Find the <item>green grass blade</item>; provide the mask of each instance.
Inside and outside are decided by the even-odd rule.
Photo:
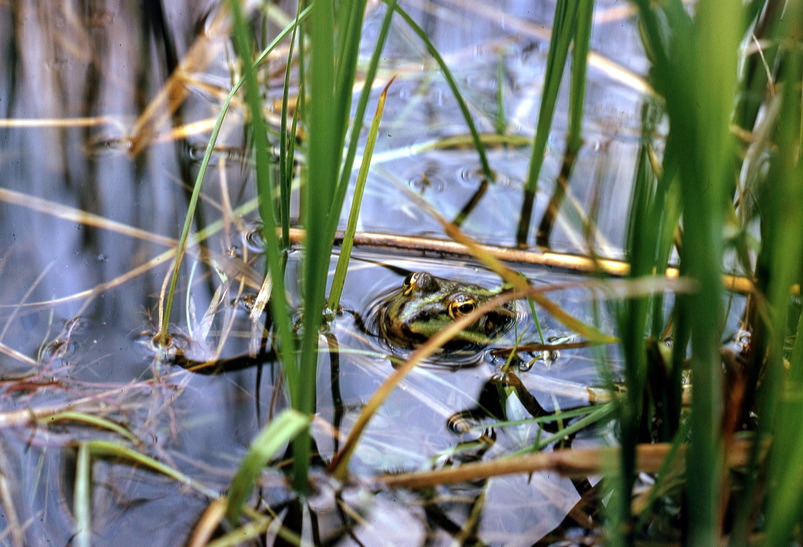
[[[388,90],[393,80],[390,80],[381,94],[377,104],[376,110],[368,136],[359,173],[357,178],[347,226],[334,275],[327,305],[330,310],[337,310],[353,246],[353,239],[356,232],[358,218],[372,156],[378,134]]]
[[[505,78],[505,65],[504,56],[501,52],[497,61],[496,84],[496,91],[495,95],[496,105],[496,113],[494,126],[497,135],[504,136],[507,125],[504,100],[505,100],[504,92]]]
[[[298,390],[300,382],[299,373],[294,360],[294,341],[290,321],[290,316],[284,289],[284,274],[277,235],[275,229],[277,225],[274,213],[273,178],[273,170],[270,158],[265,123],[262,117],[261,96],[255,74],[255,67],[251,62],[251,36],[237,0],[230,0],[233,17],[233,32],[235,47],[243,63],[244,71],[243,78],[246,88],[246,100],[251,115],[250,120],[255,150],[257,186],[259,197],[259,208],[263,223],[263,234],[265,238],[268,271],[272,278],[273,284],[271,307],[278,336],[279,351],[291,394],[291,400]]]
[[[803,255],[803,213],[800,206],[803,201],[803,169],[801,135],[803,128],[803,98],[800,93],[803,76],[803,55],[798,47],[784,52],[784,71],[782,77],[782,115],[779,120],[778,149],[768,178],[764,199],[770,213],[766,221],[766,237],[762,237],[762,254],[766,245],[770,259],[768,295],[770,307],[771,335],[762,387],[761,409],[762,423],[772,423],[774,441],[770,468],[766,539],[768,545],[788,544],[803,512],[803,474],[800,469],[803,458],[803,438],[801,434],[800,417],[803,412],[803,324],[799,315],[793,318],[798,324],[789,372],[785,371],[783,360],[787,329],[787,315],[790,308],[789,294],[793,284],[799,280]],[[797,17],[788,17],[784,34],[790,38],[803,32],[803,2],[798,1],[788,6]],[[757,442],[761,442],[763,435],[758,435]]]
[[[351,177],[352,169],[357,150],[362,124],[370,97],[373,84],[375,79],[382,53],[392,21],[393,9],[396,4],[396,0],[388,0],[388,7],[382,22],[376,44],[366,72],[365,79],[353,121],[349,144],[343,163],[338,181],[327,230],[332,233],[336,231],[339,220],[340,214]]]
[[[725,204],[734,180],[733,142],[729,127],[736,89],[737,57],[741,35],[743,6],[739,0],[705,0],[696,6],[694,36],[677,35],[681,52],[678,61],[684,66],[673,76],[667,102],[672,134],[683,144],[679,147],[680,177],[685,229],[682,256],[683,271],[700,283],[700,291],[690,297],[691,369],[693,377],[691,443],[688,455],[688,480],[695,488],[687,492],[689,507],[689,543],[700,545],[712,545],[718,542],[724,455],[720,428],[722,415],[722,385],[719,350],[720,334],[712,325],[722,324],[722,291],[721,274],[723,251],[722,234]]]
[[[224,100],[209,139],[195,182],[179,242],[168,292],[161,315],[160,338],[163,345],[166,341],[174,297],[181,265],[185,254],[191,228],[202,186],[217,139],[231,101],[245,81],[242,77],[235,85]],[[277,36],[265,49],[252,65],[252,69],[265,60],[270,52],[295,28],[295,24],[284,28]],[[305,9],[297,19],[302,22],[309,14],[309,9]]]
[[[330,216],[340,212],[331,210],[341,157],[343,128],[337,126],[337,109],[333,107],[336,96],[336,63],[348,63],[343,58],[335,59],[334,9],[331,3],[315,2],[311,7],[309,42],[310,68],[307,78],[308,101],[305,107],[309,129],[309,151],[306,177],[303,181],[303,219],[306,232],[302,287],[304,298],[303,333],[301,343],[300,368],[302,376],[310,380],[300,386],[293,407],[308,415],[314,413],[316,402],[316,386],[319,334],[322,322],[322,312],[334,233],[329,232]],[[294,469],[293,483],[298,492],[305,493],[308,488],[307,479],[310,451],[310,438],[302,435],[293,443]]]
[[[340,2],[338,8],[338,51],[336,68],[335,93],[335,126],[341,131],[338,140],[340,149],[342,149],[348,126],[351,107],[357,62],[359,57],[359,51],[366,0],[354,0],[347,2]],[[361,124],[361,120],[355,120],[355,125]],[[338,207],[336,212],[340,212],[341,207]]]
[[[619,467],[616,477],[618,490],[621,494],[614,498],[610,508],[611,520],[615,528],[611,531],[616,544],[624,544],[629,542],[619,535],[626,530],[631,519],[630,497],[624,493],[631,492],[637,473],[636,456],[645,393],[646,367],[644,336],[649,309],[649,297],[634,297],[623,302],[618,312],[619,331],[625,366],[624,373],[627,389],[618,408],[621,445]],[[637,279],[650,273],[655,265],[655,241],[660,224],[649,217],[655,198],[655,178],[646,157],[646,148],[642,147],[637,163],[629,214],[629,222],[627,236],[627,257],[630,264],[629,278]],[[643,120],[643,131],[648,129],[648,122]]]
[[[290,207],[294,160],[293,156],[294,148],[292,144],[295,140],[295,124],[299,110],[303,106],[300,97],[294,115],[292,131],[288,134],[288,119],[289,91],[291,79],[291,70],[293,65],[294,51],[298,29],[298,18],[301,12],[301,5],[299,5],[296,15],[296,23],[292,34],[286,63],[285,76],[282,94],[282,107],[280,120],[279,145],[279,202],[280,206],[279,215],[282,238],[281,242],[282,248],[287,249],[290,245],[289,233],[290,223]]]
[[[569,154],[575,155],[581,146],[582,122],[586,88],[587,60],[590,48],[590,39],[593,16],[594,0],[577,0],[578,4],[576,19],[576,25],[572,55],[571,73],[572,77],[569,108],[569,128],[567,141]]]
[[[307,429],[311,421],[309,417],[292,410],[285,410],[263,429],[252,442],[249,449],[232,481],[229,491],[226,517],[232,526],[236,525],[243,507],[252,491],[257,478],[264,467],[279,449]]]
[[[539,177],[544,158],[548,138],[554,114],[558,94],[571,42],[575,35],[576,16],[580,2],[576,0],[558,0],[556,7],[547,60],[544,84],[534,140],[517,232],[517,244],[526,245],[532,214],[532,210]]]
[[[744,6],[737,0],[705,0],[697,3],[693,20],[679,1],[671,1],[657,6],[646,0],[637,0],[645,45],[653,64],[652,76],[655,89],[664,94],[670,127],[664,159],[663,184],[668,184],[677,173],[683,217],[684,237],[681,252],[681,273],[694,279],[700,286],[698,293],[679,296],[676,320],[678,328],[676,348],[685,348],[685,333],[689,332],[691,343],[691,366],[694,388],[692,393],[691,440],[688,455],[688,484],[695,485],[687,490],[689,524],[687,542],[696,545],[710,545],[718,543],[724,455],[721,433],[722,405],[722,383],[719,351],[720,329],[723,320],[721,275],[726,204],[733,191],[735,158],[730,123],[736,95],[737,57],[744,27]],[[677,352],[675,365],[679,364],[683,354]],[[664,232],[662,242],[670,235]]]

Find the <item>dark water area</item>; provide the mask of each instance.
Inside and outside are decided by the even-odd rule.
[[[218,375],[195,374],[155,359],[151,339],[160,323],[160,302],[209,130],[232,81],[233,50],[218,22],[216,2],[124,2],[110,1],[25,2],[0,3],[0,122],[0,536],[5,544],[69,544],[76,534],[75,505],[77,443],[97,439],[127,444],[222,494],[255,435],[286,403],[277,362]],[[415,192],[444,217],[452,218],[485,188],[462,230],[483,243],[512,247],[531,146],[491,145],[488,156],[497,181],[487,185],[476,152],[469,146],[431,146],[442,139],[469,135],[453,97],[424,46],[399,19],[393,22],[379,78],[398,77],[390,90],[358,226],[360,231],[447,239],[439,223],[409,197]],[[627,2],[597,1],[586,105],[584,141],[549,242],[554,251],[622,258],[626,215],[640,134],[645,61]],[[247,239],[257,218],[252,165],[246,158],[242,110],[234,108],[223,127],[193,229],[205,238],[185,258],[171,322],[176,343],[196,362],[247,354],[255,326],[239,301],[260,289],[263,256]],[[408,8],[452,68],[481,133],[493,133],[501,118],[505,135],[533,138],[542,86],[554,2],[413,2]],[[347,280],[340,312],[321,342],[314,440],[323,462],[332,458],[365,402],[394,369],[393,350],[367,326],[377,297],[400,285],[406,272],[420,271],[493,288],[500,280],[469,259],[380,248],[357,248]],[[457,447],[478,433],[454,433],[449,417],[472,408],[488,382],[502,370],[505,360],[491,351],[540,338],[529,307],[520,302],[517,328],[465,360],[435,359],[408,376],[372,420],[350,468],[359,477],[433,468],[454,460]],[[531,476],[515,475],[438,491],[442,521],[424,511],[424,500],[412,492],[381,492],[372,497],[372,514],[356,536],[403,544],[447,544],[455,534],[443,521],[462,526],[481,494],[485,500],[476,535],[486,544],[531,544],[557,526],[580,497],[570,480],[544,472]],[[91,541],[100,544],[183,545],[211,499],[196,489],[120,458],[96,458],[91,465]],[[619,357],[616,346],[527,353],[513,369],[527,390],[549,411],[588,403],[586,388],[603,384],[598,363],[607,362],[615,376]],[[610,306],[577,273],[514,263],[537,286],[572,285],[549,295],[573,315],[609,334],[616,330]],[[533,242],[560,170],[567,123],[566,88],[562,91],[539,186],[529,240]],[[490,459],[533,444],[538,425],[497,428],[494,446],[469,458]],[[147,115],[170,75],[189,58],[180,105],[172,115],[159,105]],[[103,417],[124,427],[136,441],[77,419],[30,419],[68,411]],[[253,14],[269,38],[295,14],[293,5],[269,5],[267,19]],[[384,13],[384,5],[369,2],[363,48],[367,60]],[[265,92],[268,104],[281,98],[282,53],[270,59]],[[577,338],[548,313],[538,313],[545,340],[572,341]],[[265,471],[262,494],[277,504],[288,496],[279,472]],[[287,276],[291,302],[298,304],[300,251],[290,252]],[[614,434],[610,427],[580,433],[574,446],[604,444]],[[511,404],[508,419],[529,417],[526,410]]]

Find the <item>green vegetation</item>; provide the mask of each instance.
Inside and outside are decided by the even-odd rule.
[[[504,52],[495,50],[495,112],[480,116],[450,58],[397,0],[385,0],[373,43],[361,45],[368,1],[300,2],[294,16],[272,18],[267,4],[257,21],[282,26],[271,42],[254,35],[254,16],[237,0],[227,1],[223,12],[234,53],[227,66],[232,76],[213,104],[216,116],[191,193],[179,241],[108,222],[105,229],[170,247],[146,268],[175,259],[160,303],[157,366],[167,362],[195,371],[231,363],[261,366],[274,358],[278,365],[268,420],[242,452],[220,454],[222,473],[206,482],[207,462],[172,459],[162,444],[142,440],[158,427],[137,423],[172,411],[173,392],[146,408],[130,385],[110,387],[96,378],[68,383],[57,366],[77,332],[77,318],[31,360],[2,342],[2,354],[29,367],[22,375],[6,378],[8,398],[48,391],[48,402],[0,413],[0,429],[31,429],[30,446],[69,450],[72,481],[69,497],[76,545],[91,545],[96,524],[94,464],[105,461],[169,479],[208,505],[192,536],[200,544],[217,534],[222,545],[273,534],[295,544],[310,538],[310,497],[329,491],[317,482],[322,473],[339,489],[368,460],[377,481],[359,491],[371,502],[378,486],[421,489],[422,507],[435,512],[429,493],[450,482],[485,481],[464,522],[452,523],[450,514],[420,513],[449,524],[454,542],[476,536],[491,477],[556,470],[580,482],[600,473],[603,481],[584,490],[578,508],[601,514],[594,531],[612,545],[670,542],[699,545],[803,542],[803,433],[803,329],[800,289],[803,279],[803,0],[631,0],[650,67],[641,99],[641,123],[621,262],[596,256],[594,211],[581,211],[575,200],[569,224],[577,219],[591,256],[557,258],[531,246],[546,244],[564,200],[571,198],[572,172],[583,147],[583,126],[595,9],[593,0],[557,0],[533,138],[507,134]],[[437,72],[464,121],[464,134],[409,144],[388,154],[422,156],[438,148],[467,146],[478,165],[478,190],[450,223],[429,200],[434,192],[415,194],[391,173],[387,178],[418,217],[432,221],[450,241],[426,240],[441,257],[462,253],[504,280],[504,289],[477,299],[484,288],[467,280],[441,284],[444,293],[461,293],[463,308],[429,311],[421,323],[438,319],[425,332],[399,327],[401,342],[342,348],[331,328],[341,319],[370,338],[372,318],[341,311],[341,296],[350,270],[363,197],[372,191],[369,176],[380,155],[384,108],[407,75],[383,70],[383,51],[397,25]],[[414,395],[458,434],[477,434],[412,462],[406,446],[385,459],[383,440],[366,439],[380,416],[389,422],[410,409],[392,406],[393,396],[417,391],[411,373],[443,352],[449,341],[503,305],[510,314],[473,334],[472,350],[507,335],[516,340],[487,359],[482,395],[468,394],[476,409],[456,409],[424,392]],[[170,326],[186,255],[196,243],[258,211],[265,261],[254,269],[251,255],[205,249],[212,295],[203,319],[196,318],[192,278],[186,285],[187,330],[198,338],[208,364],[181,353]],[[245,121],[246,171],[253,176],[257,199],[225,209],[224,219],[196,227],[207,177],[226,118],[236,109]],[[479,245],[467,227],[488,187],[503,181],[492,161],[516,147],[526,151],[527,178],[504,174],[520,214],[509,227],[509,247]],[[553,392],[553,411],[547,413],[521,380],[538,359],[589,346],[605,386],[583,386],[582,396]],[[261,343],[259,356],[217,357],[235,327],[234,309],[248,284],[269,299],[269,314],[251,313],[250,349]],[[534,231],[552,127],[564,87],[568,92],[565,141],[551,199]],[[346,412],[340,399],[340,357],[369,353],[391,368],[360,379],[371,391],[354,395]],[[584,280],[541,285],[512,269],[528,262],[587,273]],[[22,544],[25,524],[17,523],[4,469],[0,469],[0,498],[14,544]],[[320,419],[319,366],[328,364],[331,405],[348,416]],[[290,486],[280,512],[262,489],[267,467]],[[99,227],[103,219],[63,205],[47,212],[67,221]],[[190,382],[170,384],[164,368],[156,367],[142,384],[155,391],[184,390]],[[0,188],[2,202],[44,212],[47,201]],[[596,428],[617,447],[571,448],[575,436]],[[592,310],[586,317],[552,297],[561,291],[583,292]],[[280,113],[272,118],[264,89],[282,77]],[[537,343],[518,330],[525,307],[513,306],[526,300],[538,333]],[[338,495],[336,502],[344,530],[363,517]],[[520,433],[517,446],[494,445],[490,430]],[[325,430],[332,445],[319,452],[312,439],[315,426]],[[187,417],[170,414],[170,442],[188,442],[173,427]],[[30,306],[27,293],[9,316],[8,326]],[[737,333],[727,319],[747,299]],[[79,392],[78,385],[91,395],[58,400],[55,390]],[[256,386],[256,422],[263,425],[261,390]],[[93,297],[115,283],[69,297],[76,300]],[[66,441],[44,437],[61,428],[70,431]],[[560,397],[588,404],[561,408]],[[547,336],[547,324],[572,337]],[[621,371],[612,366],[611,355],[622,356]],[[220,265],[228,259],[236,265],[234,274]],[[563,74],[570,65],[572,78],[562,88]],[[280,69],[268,66],[281,50]],[[406,268],[387,261],[395,276]],[[482,207],[510,208],[486,199]],[[338,234],[349,199],[345,230]],[[446,386],[445,375],[427,377]],[[351,374],[366,372],[350,361]]]
[[[659,441],[685,442],[680,423],[689,420],[685,502],[688,525],[684,536],[690,544],[715,544],[725,532],[722,519],[735,478],[724,466],[728,447],[754,410],[758,413],[758,430],[750,432],[755,448],[747,482],[755,486],[757,474],[768,463],[758,457],[764,439],[774,439],[770,468],[791,448],[787,431],[798,427],[790,421],[777,421],[777,407],[801,393],[792,380],[799,372],[783,371],[783,361],[799,351],[786,325],[797,325],[800,317],[787,318],[792,288],[799,282],[801,218],[789,210],[800,204],[800,45],[794,39],[803,29],[800,6],[787,5],[783,25],[770,19],[778,17],[779,3],[768,2],[763,16],[759,18],[764,2],[699,2],[691,15],[679,1],[659,5],[638,1],[642,35],[653,66],[649,76],[660,98],[645,107],[644,142],[631,206],[630,247],[631,277],[662,272],[678,232],[680,272],[699,284],[695,292],[677,297],[670,323],[661,327],[661,303],[647,298],[629,301],[622,309],[621,323],[628,392],[621,414],[623,456],[620,465],[619,491],[628,493],[636,475],[635,448],[653,417],[651,411],[661,411]],[[722,331],[725,297],[722,284],[723,261],[727,251],[739,257],[744,274],[756,280],[756,291],[750,295],[752,314],[744,319],[744,328],[753,334],[747,356],[722,366],[719,346],[728,335]],[[732,537],[735,544],[745,544],[757,515],[753,487],[747,487],[732,503],[743,511]],[[609,532],[622,545],[634,541],[630,500],[621,495]],[[775,497],[769,502],[773,538],[790,538],[794,524],[776,525],[775,511],[800,514],[800,499],[787,498],[780,511]],[[673,354],[667,362],[645,349],[643,333],[650,332],[654,340],[668,330],[673,333]],[[656,119],[667,117],[670,127],[660,166],[654,160],[655,152],[650,141]],[[682,371],[688,342],[691,350],[689,360],[693,389],[689,415],[680,406]],[[748,247],[750,223],[760,219],[761,236],[758,248]],[[778,95],[756,83],[768,72],[775,75]],[[750,105],[753,119],[733,119],[740,101]],[[756,33],[765,43],[748,55],[750,33]],[[752,135],[740,143],[733,132],[736,122]],[[658,390],[645,388],[657,376],[670,380]],[[771,493],[777,474],[760,487]],[[765,65],[764,47],[773,54],[771,65]],[[767,161],[769,169],[757,169],[752,161]],[[749,254],[757,251],[757,266],[751,268]]]
[[[608,533],[613,544],[633,544],[651,517],[633,513],[630,494],[638,474],[637,447],[651,440],[672,443],[647,507],[652,507],[678,449],[687,442],[683,537],[692,544],[716,544],[724,533],[722,518],[732,481],[724,455],[753,409],[759,413],[758,428],[747,432],[755,447],[740,495],[742,516],[732,531],[735,544],[744,544],[754,529],[756,492],[779,492],[766,500],[766,534],[775,543],[790,537],[798,524],[803,486],[796,470],[803,447],[794,418],[803,399],[803,350],[795,343],[799,311],[790,308],[790,292],[799,280],[803,236],[801,144],[801,51],[795,39],[803,31],[802,6],[786,6],[786,18],[775,2],[698,2],[692,14],[677,0],[658,4],[636,0],[642,34],[652,65],[650,80],[656,95],[647,98],[643,110],[643,134],[630,211],[628,248],[629,278],[636,280],[662,274],[677,244],[680,274],[693,282],[694,290],[677,295],[667,324],[663,291],[635,292],[618,306],[619,332],[625,363],[626,392],[617,405],[622,447],[619,462],[606,487],[615,493],[610,504]],[[463,113],[487,179],[494,179],[482,141],[445,61],[419,25],[394,2],[390,2],[366,76],[354,120],[348,120],[365,2],[311,5],[293,24],[293,35],[303,35],[310,69],[302,75],[303,98],[292,120],[306,120],[309,156],[301,174],[303,222],[306,231],[303,291],[305,296],[302,336],[297,346],[284,297],[282,247],[273,226],[288,228],[290,168],[280,169],[278,183],[271,169],[249,34],[234,1],[236,48],[243,62],[268,255],[268,269],[273,280],[272,307],[292,406],[308,416],[315,411],[314,381],[327,277],[335,232],[347,189],[370,91],[393,14],[397,13],[422,41],[439,66]],[[564,68],[573,44],[569,129],[562,175],[568,183],[574,158],[581,147],[581,126],[593,1],[558,0],[542,98],[517,237],[519,244],[527,243],[533,203]],[[756,280],[756,290],[750,296],[752,313],[743,323],[754,334],[743,370],[723,369],[720,354],[725,296],[721,277],[726,254],[738,255],[743,274]],[[350,440],[332,464],[333,472],[342,479],[362,428],[396,383],[438,345],[436,340],[408,361],[365,408]],[[328,304],[333,312],[338,304],[368,165],[381,117],[381,104],[371,130],[351,211],[348,233]],[[306,492],[309,438],[301,435],[293,447],[295,487]],[[690,409],[681,405],[685,364],[689,365],[693,388]],[[665,147],[656,148],[656,128],[663,118],[670,125]],[[283,111],[282,154],[292,154],[292,134],[285,132],[287,113]],[[761,220],[760,242],[752,247],[747,233],[753,220]],[[667,332],[672,334],[674,351],[660,349]],[[759,449],[767,440],[773,445],[768,461]],[[733,132],[736,124],[748,137],[740,141]],[[748,39],[752,32],[761,40],[754,49]],[[293,156],[279,158],[282,166],[293,165]],[[309,27],[297,27],[309,13]],[[734,401],[735,388],[747,395]],[[749,164],[760,159],[768,168]],[[349,123],[353,127],[346,147]]]

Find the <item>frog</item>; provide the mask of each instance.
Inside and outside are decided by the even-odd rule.
[[[414,349],[458,319],[470,314],[494,297],[513,288],[507,285],[489,289],[470,283],[437,277],[427,272],[422,271],[408,274],[400,287],[389,294],[380,302],[378,323],[380,335],[392,346],[403,349]],[[444,351],[478,349],[497,339],[510,328],[517,316],[515,302],[504,302],[484,314],[443,346]]]

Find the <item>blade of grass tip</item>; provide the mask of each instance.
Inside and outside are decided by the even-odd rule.
[[[334,234],[337,228],[350,179],[358,145],[362,124],[371,94],[372,88],[391,23],[396,0],[388,0],[388,6],[380,28],[380,32],[365,75],[365,79],[353,121],[349,145],[342,166],[330,212],[329,224],[326,232]]]
[[[90,451],[85,443],[79,443],[77,451],[76,470],[74,492],[73,507],[76,529],[73,542],[77,547],[89,547],[91,543],[91,462]]]
[[[287,181],[292,181],[294,176],[295,166],[295,152],[297,141],[299,119],[303,120],[303,116],[306,106],[306,80],[307,70],[306,53],[307,49],[306,42],[306,34],[303,30],[297,34],[298,40],[297,54],[299,79],[298,84],[298,91],[289,138],[289,150],[288,152],[289,160],[286,166],[286,170],[285,176]],[[301,215],[303,215],[303,203],[300,203]],[[312,6],[308,6],[305,11],[311,10]],[[300,174],[303,175],[303,170],[300,169]]]
[[[209,503],[195,524],[192,531],[186,540],[185,547],[208,547],[223,519],[226,505],[226,498],[218,498]]]
[[[237,472],[232,480],[229,490],[226,512],[226,518],[233,527],[237,524],[243,507],[264,467],[279,449],[292,440],[309,427],[311,418],[289,408],[280,414],[260,432],[252,442],[247,453],[243,459]]]
[[[552,34],[548,53],[544,83],[536,130],[524,193],[517,232],[517,243],[522,246],[526,245],[532,214],[532,210],[540,173],[543,164],[546,146],[554,114],[558,94],[568,55],[569,47],[574,36],[577,11],[580,3],[576,0],[558,0],[555,10]]]
[[[189,235],[206,172],[221,128],[232,99],[243,85],[245,78],[241,77],[224,100],[212,131],[193,187],[193,191],[187,209],[187,213],[179,241],[167,296],[161,313],[160,344],[166,344],[171,312],[181,264],[186,251]],[[267,56],[287,35],[295,26],[284,28],[256,60],[252,68],[262,62]],[[301,22],[308,17],[310,9],[308,7],[298,18]]]
[[[133,463],[142,465],[147,468],[160,473],[192,488],[202,494],[210,498],[217,498],[219,493],[197,482],[190,477],[150,457],[122,445],[107,441],[95,440],[84,443],[93,457],[111,457],[129,461]]]
[[[331,310],[337,310],[342,292],[353,245],[353,239],[356,232],[358,218],[363,194],[366,183],[371,160],[378,134],[388,90],[395,78],[394,76],[388,83],[380,95],[367,140],[360,169],[354,190],[348,222],[333,279],[327,306]]]
[[[239,547],[243,545],[256,544],[261,544],[264,537],[272,525],[278,524],[275,519],[271,519],[262,517],[248,522],[237,528],[232,529],[224,534],[217,536],[212,542],[201,544],[205,547]],[[286,541],[281,543],[277,542],[273,544],[281,544],[298,546],[305,545],[309,545],[309,543],[303,543],[300,537],[294,534],[287,533],[284,527],[278,526],[277,535]]]
[[[255,67],[251,62],[251,37],[237,0],[229,0],[233,16],[234,43],[238,55],[243,63],[244,73],[240,81],[246,85],[246,101],[248,105],[255,149],[257,188],[259,196],[259,208],[263,223],[263,233],[266,243],[265,250],[268,274],[272,277],[273,288],[271,302],[275,326],[278,334],[279,353],[288,382],[292,400],[297,400],[300,381],[299,373],[294,360],[294,341],[284,287],[284,277],[274,213],[273,178],[265,123],[262,117],[261,96],[254,71]]]
[[[470,112],[464,100],[454,77],[438,51],[425,32],[412,18],[403,8],[395,4],[393,9],[401,16],[416,35],[420,38],[427,48],[428,51],[438,65],[447,83],[450,88],[461,111],[471,134],[474,146],[477,151],[481,164],[484,176],[490,181],[495,181],[495,177],[488,161],[484,145],[477,130]],[[391,2],[386,2],[389,6]]]

